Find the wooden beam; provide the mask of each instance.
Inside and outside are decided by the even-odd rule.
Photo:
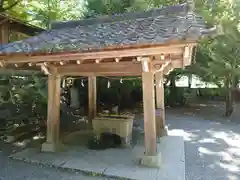
[[[160,64],[160,63],[156,61],[152,61],[154,62],[152,63],[154,68],[153,67],[155,73],[163,71],[163,74],[167,74],[176,68],[182,68],[182,64],[183,64],[182,60],[170,60],[172,61],[167,61],[163,63],[165,64]]]
[[[178,59],[180,60],[175,60],[173,61],[172,59],[171,64],[174,69],[177,68],[182,68],[182,63],[183,59]]]
[[[179,57],[172,59],[173,58],[169,59],[170,58],[166,59],[166,58],[163,60],[156,60],[156,59],[152,61],[152,68],[154,72],[158,72],[164,70],[166,68],[170,68],[168,67],[172,66],[171,68],[175,69],[176,68],[182,68],[183,62],[182,56],[180,57]],[[166,69],[165,72],[166,74]]]
[[[39,72],[41,71],[27,70],[16,70],[16,69],[14,70],[10,69],[6,69],[2,68],[1,70],[0,68],[0,75],[8,75],[23,76],[38,75],[43,75],[44,77],[43,73]]]
[[[168,65],[164,67],[163,71],[162,71],[164,75],[170,74],[168,73],[170,72],[174,69],[172,63],[169,63]],[[160,71],[159,70],[159,72],[160,72]]]
[[[75,74],[78,75],[86,73],[92,73],[97,75],[100,74],[116,74],[120,73],[125,74],[132,74],[130,73],[137,74],[141,74],[142,72],[141,65],[140,63],[126,62],[121,62],[117,63],[115,62],[112,62],[108,63],[100,63],[86,64],[72,65],[60,66],[56,66],[56,69],[57,67],[59,73],[63,75]]]
[[[144,119],[145,145],[145,155],[148,156],[155,156],[157,152],[156,145],[156,135],[155,108],[154,88],[154,73],[152,72],[143,72],[142,75],[143,96]]]
[[[96,77],[94,76],[89,76],[88,79],[88,97],[89,105],[88,110],[89,114],[88,119],[89,127],[92,127],[92,121],[94,117],[95,117],[97,112],[97,108],[96,103],[97,99],[96,82]]]
[[[14,63],[33,62],[39,62],[46,61],[46,58],[48,62],[54,61],[75,60],[73,61],[82,60],[102,59],[111,58],[118,58],[127,57],[142,56],[157,55],[166,53],[167,54],[182,54],[183,52],[183,48],[186,44],[178,44],[176,45],[171,45],[152,47],[147,47],[132,49],[123,49],[109,50],[93,52],[86,52],[64,53],[41,54],[29,55],[17,53],[8,55],[4,55],[0,56],[0,59],[5,60],[7,64],[8,63]]]
[[[162,65],[162,66],[159,71],[160,72],[162,72],[166,67],[171,66],[171,61],[169,61],[163,64]],[[158,72],[158,71],[157,70],[157,72]]]

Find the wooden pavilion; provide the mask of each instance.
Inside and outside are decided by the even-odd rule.
[[[154,9],[144,12],[134,12],[111,16],[107,16],[84,20],[60,22],[53,23],[51,29],[43,32],[41,34],[16,42],[3,45],[0,50],[0,64],[2,68],[21,69],[41,69],[48,77],[48,106],[47,129],[47,139],[42,148],[43,150],[54,151],[59,143],[60,90],[61,77],[66,76],[87,76],[89,84],[89,123],[96,113],[96,76],[142,76],[144,115],[145,147],[145,157],[153,157],[157,155],[157,147],[156,149],[157,138],[161,136],[165,129],[163,75],[169,72],[175,68],[181,68],[191,64],[192,56],[199,39],[213,32],[213,29],[207,29],[202,19],[194,14],[192,5],[188,3],[178,5]],[[155,103],[154,78],[156,82],[156,100],[157,108],[161,109],[161,114],[159,118],[155,118]]]
[[[11,15],[5,13],[1,13],[0,16],[0,28],[1,32],[0,37],[0,43],[3,44],[11,42],[11,39],[18,40],[29,37],[29,36],[33,36],[43,31],[43,29],[32,25],[15,18]]]

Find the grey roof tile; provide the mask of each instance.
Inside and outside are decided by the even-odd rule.
[[[198,40],[201,35],[201,30],[206,28],[203,20],[192,12],[189,12],[188,3],[156,9],[154,9],[144,12],[133,12],[121,14],[120,15],[108,16],[76,21],[56,22],[52,24],[52,29],[44,32],[36,36],[31,37],[27,39],[4,45],[0,48],[0,53],[25,52],[29,53],[34,52],[52,52],[75,51],[84,51],[101,49],[110,46],[118,46],[142,44],[161,44],[169,40],[179,40],[189,38],[192,40]],[[197,35],[189,34],[191,28],[200,32],[195,34]]]

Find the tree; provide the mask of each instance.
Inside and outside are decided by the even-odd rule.
[[[240,38],[239,27],[239,4],[237,1],[230,3],[227,1],[216,1],[215,5],[205,1],[197,1],[198,7],[203,6],[197,10],[205,17],[209,25],[217,24],[221,24],[224,34],[214,39],[206,39],[202,41],[197,56],[196,64],[190,68],[191,71],[199,76],[204,80],[208,82],[213,82],[220,87],[224,86],[226,94],[226,110],[225,115],[230,116],[233,111],[233,91],[238,83],[239,77],[239,68],[240,62],[239,58],[240,54],[239,47]]]
[[[0,11],[1,13],[11,9],[15,6],[20,3],[21,0],[11,1],[13,0],[0,0]]]
[[[224,86],[226,90],[226,110],[225,114],[226,116],[230,116],[232,114],[233,110],[233,91],[236,87],[237,81],[240,74],[240,48],[239,50],[240,42],[240,34],[235,25],[231,23],[232,24],[225,25],[225,34],[221,36],[218,37],[209,43],[204,46],[201,47],[201,51],[210,56],[211,60],[208,63],[208,67],[210,71],[211,69],[210,73],[213,76],[217,77],[218,80],[224,82]]]

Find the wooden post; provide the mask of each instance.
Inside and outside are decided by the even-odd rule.
[[[96,102],[97,100],[96,83],[96,77],[94,76],[89,76],[88,79],[88,93],[89,105],[88,109],[89,115],[89,124],[91,128],[92,125],[92,120],[95,116],[97,112]]]
[[[156,143],[156,133],[155,114],[155,105],[154,86],[154,73],[152,72],[143,72],[142,75],[143,96],[144,116],[144,121],[145,141],[145,155],[148,156],[154,156],[157,154]]]
[[[156,98],[157,112],[158,110],[156,117],[156,134],[157,138],[159,138],[164,135],[166,135],[165,130],[166,132],[165,125],[165,115],[164,98],[164,86],[163,77],[164,79],[163,71],[160,71],[155,74],[156,92]]]
[[[9,32],[9,28],[8,23],[3,23],[0,27],[1,31],[0,38],[0,43],[3,44],[7,44],[9,41],[9,37],[10,33]]]
[[[45,142],[42,146],[42,151],[48,151],[53,152],[57,150],[57,146],[59,145],[59,138],[60,118],[60,94],[61,86],[60,88],[61,82],[61,80],[60,75],[56,74],[51,74],[49,75],[48,76],[48,107],[47,126],[47,137],[46,144]]]

